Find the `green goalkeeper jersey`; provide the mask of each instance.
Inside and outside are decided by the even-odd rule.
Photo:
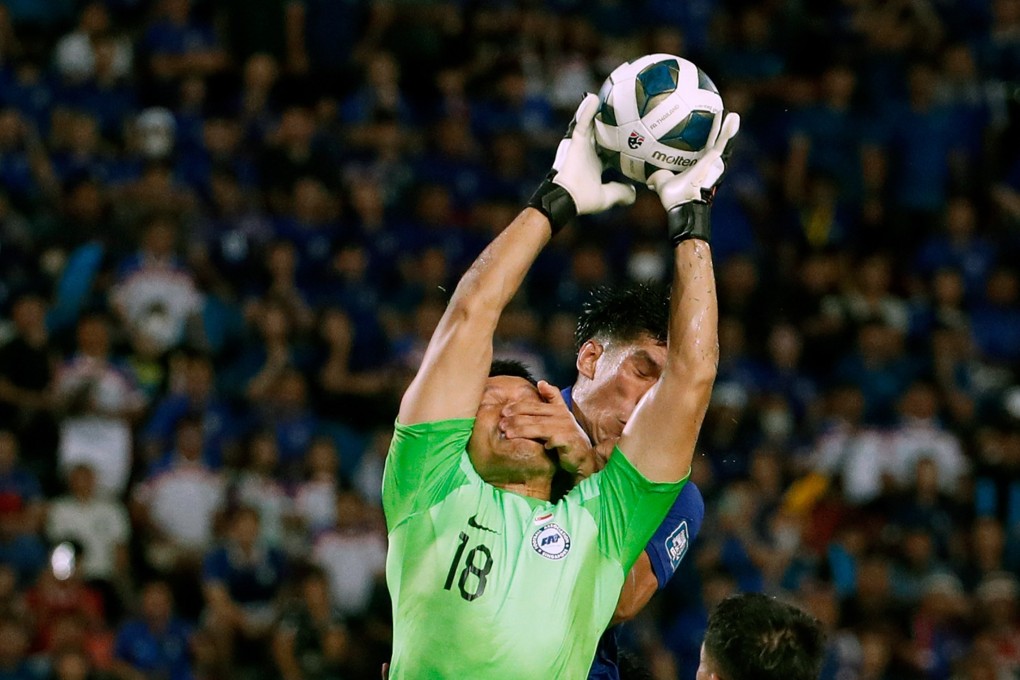
[[[474,419],[459,419],[404,426],[397,423],[383,478],[383,503],[388,529],[387,581],[393,604],[393,648],[389,678],[395,680],[435,678],[485,680],[565,680],[586,678],[601,634],[609,625],[627,573],[667,513],[686,480],[675,483],[650,483],[617,449],[604,469],[579,484],[556,504],[503,491],[484,482],[474,470],[466,451]]]

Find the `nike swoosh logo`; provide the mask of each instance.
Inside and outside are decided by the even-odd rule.
[[[473,515],[468,519],[468,523],[469,527],[478,529],[495,534],[499,535],[499,532],[495,530],[477,523],[476,519],[477,515]]]

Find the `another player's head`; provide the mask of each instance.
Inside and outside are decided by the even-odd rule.
[[[664,365],[669,312],[666,288],[652,284],[633,284],[616,288],[597,288],[583,307],[575,334],[578,351],[576,363],[578,374],[572,393],[579,422],[595,444],[617,440],[641,398],[657,381]]]
[[[800,609],[765,595],[756,593],[746,593],[731,596],[722,601],[711,614],[701,651],[701,659],[696,678],[702,680],[814,680],[818,677],[824,651],[824,635],[818,621]]]
[[[518,361],[498,360],[493,362],[481,399],[471,437],[467,447],[470,459],[481,478],[487,482],[494,485],[530,483],[540,479],[551,479],[557,468],[555,460],[540,441],[521,438],[507,439],[499,429],[502,409],[509,404],[527,400],[541,401],[537,388],[537,382],[525,365]]]

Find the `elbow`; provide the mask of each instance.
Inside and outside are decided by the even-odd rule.
[[[491,304],[480,295],[467,295],[455,294],[451,300],[446,311],[447,321],[451,327],[463,327],[468,326],[472,327],[489,326],[495,327],[499,317],[499,311],[495,305]]]
[[[693,351],[688,352],[672,361],[667,361],[665,370],[673,375],[675,379],[693,388],[700,387],[711,389],[717,376],[719,360],[719,349],[717,343],[712,343],[710,347],[704,348],[698,348]]]
[[[611,625],[617,625],[628,622],[634,619],[641,610],[642,607],[632,600],[625,600],[621,598],[611,620]]]

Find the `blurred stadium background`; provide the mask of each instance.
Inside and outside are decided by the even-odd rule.
[[[745,122],[715,212],[723,362],[693,475],[706,496],[707,519],[679,574],[624,635],[657,678],[692,678],[708,607],[735,588],[784,594],[822,618],[831,637],[824,679],[1003,679],[1020,673],[1020,386],[1020,0],[579,0],[463,2],[332,0],[1,0],[0,9],[0,679],[374,679],[389,650],[389,607],[381,577],[386,545],[378,489],[395,406],[457,278],[483,245],[513,217],[551,162],[553,147],[578,99],[623,60],[653,51],[680,54],[704,67]],[[497,346],[561,386],[573,381],[575,313],[592,286],[667,276],[663,210],[647,192],[632,208],[583,221],[554,240],[500,326]]]

